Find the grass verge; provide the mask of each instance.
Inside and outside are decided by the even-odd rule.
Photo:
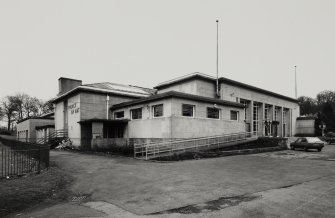
[[[66,190],[65,186],[71,182],[71,178],[67,175],[59,168],[55,165],[52,161],[48,170],[44,170],[39,174],[32,174],[24,176],[11,179],[0,179],[0,217],[3,217],[12,213],[19,213],[23,210],[34,206],[40,203],[52,204],[54,203],[63,201],[67,199],[70,193]]]

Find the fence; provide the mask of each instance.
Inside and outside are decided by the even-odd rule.
[[[49,146],[43,146],[31,143],[26,143],[18,141],[0,138],[0,150],[1,154],[0,155],[1,160],[0,162],[1,178],[5,178],[9,176],[17,176],[24,175],[30,173],[39,173],[41,170],[49,167]]]
[[[257,132],[244,132],[242,133],[237,133],[215,136],[198,138],[178,140],[173,140],[169,141],[148,143],[134,145],[134,158],[143,158],[147,159],[151,157],[154,157],[160,154],[165,153],[171,153],[190,150],[204,149],[204,148],[208,149],[217,147],[218,148],[228,143],[243,141],[248,139],[257,138]]]

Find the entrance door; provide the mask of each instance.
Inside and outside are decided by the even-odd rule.
[[[270,132],[272,132],[272,136],[275,137],[278,135],[278,125],[276,124],[272,124],[271,129],[272,127],[272,131]]]
[[[286,124],[283,124],[283,137],[286,137]]]

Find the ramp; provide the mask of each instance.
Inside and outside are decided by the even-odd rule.
[[[147,160],[153,158],[162,156],[171,155],[177,153],[189,151],[206,150],[217,148],[221,148],[227,146],[233,146],[238,144],[251,142],[257,139],[257,132],[243,132],[241,133],[236,133],[216,136],[196,138],[179,140],[174,140],[162,142],[151,143],[147,143],[134,145],[134,158],[143,159]]]

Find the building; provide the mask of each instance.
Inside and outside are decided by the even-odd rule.
[[[37,142],[39,138],[46,136],[49,132],[53,131],[55,127],[54,122],[54,113],[50,113],[41,116],[33,117],[29,117],[21,120],[17,122],[17,140],[27,142]]]
[[[289,97],[225,78],[218,78],[218,88],[216,78],[200,73],[194,73],[159,84],[153,89],[110,83],[99,83],[82,85],[82,81],[65,78],[59,78],[59,95],[54,99],[55,107],[55,130],[66,129],[70,138],[75,146],[79,146],[90,149],[93,144],[97,146],[104,146],[115,143],[124,143],[128,140],[164,140],[201,137],[244,132],[252,132],[258,135],[273,136],[291,136],[295,134],[296,119],[299,114],[299,108],[297,100]]]
[[[299,117],[297,118],[296,131],[296,135],[303,136],[314,136],[315,134],[315,118],[313,117]]]

